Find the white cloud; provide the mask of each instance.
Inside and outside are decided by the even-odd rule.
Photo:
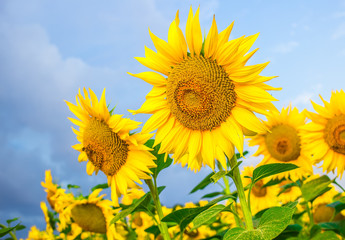
[[[289,41],[291,42],[284,43],[277,45],[274,47],[273,46],[273,51],[277,53],[281,53],[284,54],[288,53],[292,51],[297,47],[299,46],[299,43],[295,41]]]
[[[331,38],[333,40],[337,40],[344,37],[345,35],[345,22],[344,22],[340,24],[332,35]]]
[[[310,107],[310,100],[317,96],[320,92],[323,86],[322,84],[315,84],[317,85],[313,86],[311,90],[307,91],[305,91],[295,97],[291,102],[291,103],[293,107],[297,106],[306,107],[306,106]]]

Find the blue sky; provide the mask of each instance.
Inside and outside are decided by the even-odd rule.
[[[63,100],[74,101],[78,88],[90,87],[99,95],[104,87],[107,91],[107,101],[113,106],[117,105],[116,113],[130,116],[126,109],[136,109],[140,107],[151,87],[142,80],[129,76],[127,72],[136,73],[149,70],[137,62],[133,57],[144,56],[144,45],[154,48],[148,32],[148,27],[159,37],[167,39],[168,28],[179,8],[181,25],[184,30],[190,5],[195,9],[200,5],[200,20],[203,32],[208,32],[215,13],[218,29],[222,30],[235,20],[231,38],[261,33],[253,48],[260,48],[249,64],[271,61],[262,75],[279,75],[269,84],[278,87],[283,87],[283,91],[271,93],[280,101],[275,104],[279,108],[291,103],[301,109],[311,109],[310,99],[320,103],[318,93],[328,100],[332,90],[344,88],[345,38],[345,1],[339,1],[238,1],[220,1],[216,0],[194,1],[171,0],[167,1],[142,0],[116,1],[51,1],[35,0],[31,1],[1,0],[0,5],[0,108],[0,165],[0,223],[11,217],[20,217],[23,224],[29,227],[34,224],[44,229],[44,220],[38,202],[45,200],[45,193],[40,185],[46,169],[51,169],[54,178],[65,186],[69,183],[80,185],[86,194],[94,184],[106,182],[106,177],[101,174],[91,177],[86,174],[85,164],[77,161],[78,153],[69,147],[77,142],[67,116],[72,116]],[[205,193],[187,194],[211,170],[205,169],[196,174],[176,164],[164,172],[159,180],[160,185],[168,186],[161,196],[163,203],[169,206],[197,199]],[[243,165],[256,164],[261,159],[248,157]],[[149,116],[137,115],[130,118],[144,122]]]

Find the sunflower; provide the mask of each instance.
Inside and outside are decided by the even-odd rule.
[[[337,176],[342,177],[345,167],[345,92],[341,90],[339,91],[332,91],[330,102],[325,101],[320,94],[320,97],[324,104],[324,107],[311,101],[314,109],[317,113],[307,112],[308,116],[311,120],[311,122],[302,127],[302,134],[301,136],[303,145],[311,156],[313,163],[320,163],[323,159],[322,167],[324,171],[328,172],[337,170]]]
[[[95,189],[89,196],[85,198],[81,198],[79,197],[65,207],[62,213],[60,213],[60,219],[61,223],[75,223],[85,232],[90,235],[106,234],[108,239],[117,239],[117,235],[115,227],[115,224],[110,224],[116,212],[113,208],[113,202],[109,200],[103,198],[105,194],[98,196],[102,189]]]
[[[51,170],[46,170],[45,173],[45,182],[41,182],[42,187],[44,187],[46,192],[47,192],[47,200],[50,205],[53,210],[56,202],[52,200],[52,195],[53,197],[56,193],[58,189],[58,184],[53,183],[52,179]]]
[[[266,187],[262,187],[268,182],[267,177],[266,179],[262,179],[255,183],[251,191],[250,196],[250,201],[252,214],[254,215],[260,211],[267,208],[273,207],[278,205],[277,196],[279,192],[279,187],[276,185]],[[247,186],[251,183],[251,179],[249,178],[245,178],[245,176],[252,177],[253,175],[254,167],[252,166],[246,166],[241,173],[242,180],[243,184],[243,186]],[[246,192],[246,197],[248,194],[248,189]]]
[[[128,73],[153,85],[153,90],[146,95],[146,100],[139,110],[130,111],[134,114],[141,113],[153,114],[145,124],[142,131],[151,132],[157,129],[154,146],[161,143],[160,153],[172,153],[176,163],[187,164],[191,170],[198,171],[203,165],[207,165],[214,169],[216,158],[226,168],[226,156],[230,158],[234,155],[234,145],[242,154],[243,148],[243,128],[256,132],[266,129],[253,112],[264,114],[269,110],[276,110],[271,101],[277,100],[265,90],[281,90],[267,85],[265,82],[273,78],[259,75],[268,63],[246,66],[247,62],[258,49],[248,52],[259,34],[227,41],[232,29],[233,23],[220,33],[218,33],[216,22],[214,17],[211,28],[204,41],[199,21],[199,7],[194,15],[191,7],[186,26],[186,39],[179,26],[179,17],[177,12],[175,19],[170,25],[167,42],[149,32],[157,52],[145,47],[145,57],[135,57],[140,63],[157,72],[145,72],[137,74]]]
[[[59,213],[63,210],[63,206],[67,204],[63,202],[70,202],[74,197],[72,193],[65,193],[66,190],[61,188],[58,184],[54,183],[53,183],[52,179],[51,170],[46,170],[45,173],[45,182],[41,182],[42,187],[44,187],[46,192],[47,192],[47,200],[52,209]]]
[[[288,179],[289,178],[294,181],[300,179],[307,174],[312,174],[312,164],[308,155],[305,150],[301,146],[301,142],[299,134],[300,132],[299,128],[305,124],[306,118],[304,112],[299,113],[298,109],[290,106],[286,108],[282,108],[281,112],[271,112],[267,116],[267,120],[265,124],[268,130],[263,132],[259,132],[257,135],[253,136],[249,142],[249,146],[260,145],[254,156],[265,155],[259,165],[262,165],[272,163],[291,163],[298,166],[300,168],[275,175],[273,178],[283,179],[282,178]]]
[[[40,231],[36,226],[32,226],[30,229],[29,233],[28,231],[28,236],[26,240],[51,240],[55,239],[54,234],[53,236],[52,232],[44,231]]]
[[[146,141],[152,137],[152,134],[144,134],[138,133],[130,135],[129,131],[137,128],[140,123],[126,118],[122,118],[122,115],[112,115],[108,110],[105,98],[105,89],[103,92],[100,100],[98,101],[97,97],[93,91],[89,89],[90,96],[84,88],[84,98],[80,92],[76,98],[77,106],[67,101],[66,102],[70,109],[80,120],[69,118],[75,125],[79,126],[79,131],[72,128],[80,142],[72,147],[80,152],[78,159],[80,161],[87,161],[88,159],[86,170],[89,175],[100,170],[107,176],[109,186],[111,186],[111,198],[118,205],[118,195],[126,193],[128,187],[134,187],[136,182],[142,184],[141,179],[146,179],[151,178],[146,174],[152,172],[148,169],[156,166],[153,160],[156,158],[148,151],[153,150],[145,146]]]

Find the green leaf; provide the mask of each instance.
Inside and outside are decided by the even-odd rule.
[[[287,207],[293,209],[298,205],[298,201],[293,201],[295,202],[290,202],[284,205],[284,207]]]
[[[337,234],[332,231],[327,231],[325,232],[319,233],[310,239],[314,240],[339,240],[339,237],[338,239]]]
[[[253,183],[255,183],[260,180],[267,177],[280,173],[292,170],[297,168],[299,167],[295,165],[290,163],[271,163],[273,164],[268,164],[257,167],[253,172]]]
[[[144,144],[148,147],[153,148],[153,151],[150,152],[158,159],[154,160],[157,166],[158,167],[154,168],[149,169],[153,172],[152,176],[156,179],[159,173],[164,169],[168,167],[172,164],[173,161],[168,155],[166,161],[164,161],[165,157],[165,153],[161,154],[158,153],[160,148],[160,144],[156,145],[154,148],[152,147],[154,143],[154,139],[150,139]]]
[[[115,217],[111,220],[110,225],[115,223],[119,220],[125,217],[133,212],[148,196],[152,196],[150,194],[150,192],[147,193],[139,199],[138,200],[134,200],[134,203],[124,210],[115,215]]]
[[[312,238],[321,232],[321,227],[318,225],[313,225],[313,226],[310,231],[310,238]]]
[[[179,224],[180,228],[180,230],[182,233],[189,223],[193,221],[193,220],[197,215],[211,207],[218,202],[221,201],[231,198],[235,198],[231,195],[225,195],[211,201],[206,205],[202,207],[190,208],[186,208],[180,209],[169,214],[162,219],[163,222],[170,222]]]
[[[342,221],[332,222],[323,223],[317,224],[323,229],[330,230],[334,230],[340,233],[342,237],[344,237],[345,239],[345,220],[340,220]]]
[[[345,203],[338,201],[331,203],[327,205],[327,206],[331,207],[335,209],[335,211],[334,215],[336,215],[340,212],[345,209]]]
[[[106,183],[102,183],[104,184],[99,184],[95,186],[91,189],[92,192],[97,189],[101,189],[99,188],[104,189],[109,188],[108,184]]]
[[[152,225],[154,226],[151,226],[145,229],[145,233],[146,232],[154,234],[155,238],[157,238],[157,236],[161,233],[157,225]],[[176,226],[176,223],[172,223],[168,222],[167,225],[168,228],[175,226]]]
[[[210,178],[216,173],[212,172],[206,176],[196,187],[194,187],[190,193],[190,194],[203,189],[211,183],[211,179]]]
[[[281,179],[272,179],[262,186],[262,187],[266,187],[276,185],[280,183],[286,179],[283,178]]]
[[[207,206],[192,208],[186,208],[180,209],[169,214],[162,219],[163,222],[173,222],[179,224],[180,228],[180,231],[183,232],[186,227],[198,214],[212,206],[209,206],[205,205]]]
[[[16,226],[9,228],[4,228],[0,229],[0,237],[2,237],[9,233],[17,227],[17,224]]]
[[[257,230],[246,230],[242,228],[238,227],[236,227],[231,229],[224,235],[224,236],[223,240],[267,240],[264,237],[263,233]]]
[[[302,229],[303,229],[301,225],[297,224],[290,224],[292,225],[288,225],[286,229],[273,240],[283,240],[290,239],[294,237],[297,237]]]
[[[18,225],[17,225],[16,229],[17,231],[22,230],[26,228],[26,226],[20,224]]]
[[[80,186],[71,184],[68,184],[67,187],[69,189],[73,188],[76,189],[80,188]]]
[[[7,220],[6,221],[9,225],[10,223],[15,221],[19,219],[18,218],[15,218]]]
[[[243,240],[249,240],[253,239],[262,240],[270,240],[278,236],[282,232],[286,229],[290,222],[293,214],[295,210],[294,208],[284,207],[272,207],[264,212],[261,218],[257,229],[249,231],[241,228],[234,228],[229,230],[224,236],[224,240],[230,239]]]
[[[237,161],[237,162],[234,167],[230,168],[232,169],[226,173],[226,175],[232,178],[233,176],[233,172],[237,167],[238,169],[239,165],[244,161]]]
[[[332,188],[328,185],[332,182],[327,175],[324,175],[320,177],[304,184],[301,186],[302,196],[306,202],[313,201],[319,196],[328,191]]]
[[[216,182],[227,174],[227,171],[221,170],[220,171],[216,173],[211,177],[211,181],[214,183],[216,183]]]
[[[269,209],[262,215],[262,216],[260,220],[259,227],[260,230],[265,233],[265,237],[268,239],[272,239],[279,235],[289,224],[292,218],[292,216],[295,210],[294,208],[284,207],[273,207]]]
[[[203,198],[201,199],[208,198],[212,198],[220,195],[224,195],[226,193],[223,191],[221,192],[214,192],[207,194],[206,194],[200,198]]]
[[[202,225],[206,223],[211,219],[216,216],[230,206],[226,206],[219,204],[220,205],[215,205],[208,209],[202,212],[195,217],[193,221],[192,220],[194,227],[190,230],[192,231],[196,229]]]

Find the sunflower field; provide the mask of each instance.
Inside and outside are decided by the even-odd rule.
[[[106,101],[105,91],[98,97],[92,89],[79,89],[74,102],[65,101],[71,113],[72,129],[76,136],[76,144],[71,147],[80,153],[76,161],[86,162],[86,173],[94,178],[106,178],[105,183],[90,187],[90,195],[84,195],[76,190],[80,187],[70,184],[66,189],[54,180],[54,172],[47,170],[41,184],[46,194],[40,205],[46,222],[46,229],[31,226],[26,240],[53,239],[60,240],[81,239],[136,239],[189,240],[193,239],[256,240],[307,240],[322,240],[345,239],[345,189],[338,182],[345,170],[345,92],[341,89],[333,91],[330,99],[324,99],[321,95],[322,105],[311,102],[314,111],[298,109],[291,104],[278,110],[273,103],[276,99],[269,92],[282,90],[269,85],[270,81],[276,81],[276,76],[264,76],[260,75],[269,62],[248,66],[248,61],[258,49],[250,50],[258,37],[258,33],[229,40],[234,23],[219,31],[214,15],[212,25],[207,34],[202,33],[199,18],[200,7],[194,12],[191,6],[184,33],[180,27],[179,11],[169,26],[167,42],[149,31],[155,50],[145,47],[145,57],[134,58],[149,71],[129,74],[152,85],[152,90],[148,92],[139,109],[128,111],[132,114],[152,114],[144,124],[125,117]],[[191,194],[204,189],[211,184],[218,185],[218,191],[209,192],[200,200],[170,207],[161,204],[160,193],[167,190],[156,180],[173,164],[181,164],[197,174],[203,168],[209,169],[209,174],[191,190]],[[8,219],[6,223],[0,223],[0,239],[17,239],[16,233],[25,227],[15,219]],[[249,153],[244,147],[245,142],[257,149],[253,156],[263,156],[262,160],[256,167],[245,164]],[[313,167],[317,164],[322,167],[323,174],[313,174]],[[111,193],[110,197],[101,192],[108,187]],[[332,180],[328,175],[330,171],[338,176]],[[143,190],[142,185],[147,185],[148,191]]]

